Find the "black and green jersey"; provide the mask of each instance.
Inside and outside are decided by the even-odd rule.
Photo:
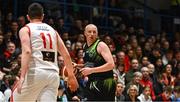
[[[97,39],[92,45],[88,47],[89,46],[85,45],[84,50],[84,58],[85,66],[90,67],[97,67],[102,65],[106,63],[106,62],[102,56],[97,52],[97,47],[99,43],[101,40],[99,39]],[[113,76],[113,72],[112,70],[110,71],[98,73],[94,73],[88,76],[89,78],[89,80],[104,79],[108,78],[112,78]]]

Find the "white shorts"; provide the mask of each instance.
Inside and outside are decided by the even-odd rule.
[[[35,68],[37,69],[31,69],[29,70],[22,87],[21,94],[17,93],[17,89],[15,84],[15,87],[13,91],[13,94],[11,98],[11,101],[16,102],[33,102],[37,101],[44,102],[56,102],[58,90],[59,82],[59,75],[57,71],[53,70],[47,70],[41,69]]]

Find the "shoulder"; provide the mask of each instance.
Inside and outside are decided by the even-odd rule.
[[[48,27],[53,30],[55,30],[53,27],[46,23],[41,23],[44,25]]]
[[[105,42],[101,41],[100,41],[97,47],[100,48],[108,48],[107,44]]]
[[[141,102],[141,100],[136,97],[136,101],[138,102]]]
[[[108,46],[106,45],[107,44],[102,41],[100,41],[97,46],[97,52],[99,53],[103,52],[107,52],[108,50]]]
[[[31,35],[31,31],[29,26],[26,25],[20,29],[19,31],[19,35],[20,39],[23,35],[25,37],[29,36],[30,37]]]
[[[143,96],[141,95],[137,97],[137,99],[143,101],[141,100]]]
[[[25,26],[23,27],[19,30],[20,34],[22,32],[29,32],[30,30],[29,26]]]

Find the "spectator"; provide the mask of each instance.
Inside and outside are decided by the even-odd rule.
[[[55,29],[56,29],[54,19],[53,18],[49,18],[47,22],[47,24],[48,24]]]
[[[14,83],[12,83],[14,79],[13,78],[11,75],[4,75],[3,78],[0,88],[0,91],[4,93],[7,89],[11,89],[13,84]]]
[[[103,37],[103,41],[108,45],[112,45],[114,48],[115,46],[114,42],[112,38],[112,37],[107,34],[108,35],[106,35]]]
[[[150,79],[149,74],[149,69],[147,67],[143,67],[141,70],[143,76],[141,81],[140,82],[143,87],[147,87],[146,86],[150,87],[150,89],[152,100],[155,100],[155,95],[153,87],[153,84]]]
[[[136,50],[138,46],[138,42],[136,38],[135,38],[131,40],[130,43],[132,47],[133,50],[134,48],[134,52]]]
[[[152,102],[151,95],[150,91],[151,93],[150,88],[151,87],[145,86],[147,87],[144,87],[143,93],[139,94],[141,95],[137,97],[140,101],[141,102]]]
[[[152,50],[149,42],[145,42],[144,49],[143,47],[143,52],[144,56],[147,56],[149,58],[151,56],[151,52]]]
[[[137,102],[140,101],[137,97],[138,95],[138,89],[136,85],[130,85],[129,89],[127,91],[127,95],[125,97],[125,101]]]
[[[125,52],[121,51],[120,50],[117,54],[117,64],[124,64],[124,72],[127,73],[129,71],[130,67],[130,62],[129,58],[125,55]]]
[[[116,47],[111,44],[108,45],[109,48],[111,53],[114,54],[115,54],[116,48]]]
[[[162,57],[162,59],[163,65],[168,65],[166,64],[171,63],[172,65],[173,61],[173,51],[171,50],[167,50]]]
[[[72,44],[72,50],[76,49],[75,48],[76,43],[79,42],[80,42],[83,46],[85,42],[85,38],[83,34],[78,34],[77,39],[77,41]]]
[[[171,97],[172,101],[175,102],[179,102],[180,100],[180,86],[175,86],[173,93],[173,97]]]
[[[117,56],[114,54],[112,54],[115,65],[115,69],[117,65]]]
[[[125,97],[122,92],[123,92],[125,87],[123,83],[119,82],[118,82],[116,86],[115,100],[115,102],[120,102],[125,100]]]
[[[129,51],[128,49],[127,55],[129,60],[135,59],[136,58],[136,54],[134,50],[130,49]]]
[[[10,69],[9,71],[11,61],[15,60],[20,52],[16,50],[16,47],[14,43],[13,42],[9,42],[7,45],[7,46],[6,50],[1,58],[1,63],[0,61],[1,64],[0,65],[2,65],[1,68],[4,68],[2,70],[7,73],[9,73]]]
[[[175,79],[175,78],[172,74],[172,65],[171,64],[167,64],[165,67],[164,72],[162,75],[163,75],[163,83],[167,86],[172,86],[170,87],[174,88],[175,81],[174,83]]]
[[[14,61],[11,61],[10,66],[11,64],[10,71],[11,69],[10,73],[12,76],[19,77],[21,65],[21,55],[20,53]]]
[[[125,91],[127,91],[129,89],[130,85],[136,85],[138,89],[138,93],[139,91],[138,96],[139,94],[140,93],[141,95],[143,87],[142,86],[140,83],[140,80],[142,80],[142,73],[140,72],[135,72],[133,75],[133,80],[131,80],[127,85],[126,83]]]
[[[24,16],[20,16],[19,15],[18,20],[19,29],[24,26],[26,25],[26,20]]]
[[[180,78],[180,71],[179,71],[176,76],[175,82],[175,86],[180,86],[180,80],[179,82]],[[178,65],[179,69],[180,67],[180,62]]]
[[[116,66],[117,67],[113,69],[113,72],[116,74],[118,79],[117,78],[118,82],[120,82],[124,84],[125,84],[125,75],[124,68],[124,64],[119,64]]]
[[[10,38],[12,42],[14,42],[17,48],[20,48],[20,40],[18,32],[19,28],[18,22],[16,21],[12,21],[11,26],[11,30],[12,34]]]
[[[180,59],[180,51],[176,51],[178,52],[175,52],[173,62],[172,71],[172,75],[177,76],[178,72],[180,72],[180,65],[179,67]]]
[[[143,49],[146,41],[146,37],[144,36],[139,36],[138,41],[139,44],[142,48]]]
[[[74,59],[75,61],[75,63],[80,64],[84,64],[83,55],[83,49],[77,49],[77,51],[75,55],[76,55],[76,58]]]
[[[152,36],[151,36],[147,38],[147,41],[150,45],[151,50],[154,46],[154,42],[155,43],[152,38]]]
[[[125,78],[125,84],[129,83],[133,78],[133,73],[134,73],[139,70],[139,63],[137,59],[132,59],[131,63],[131,67],[129,71],[126,73]]]
[[[150,63],[155,64],[156,62],[155,61],[160,58],[161,58],[161,53],[159,48],[153,48],[152,50],[152,54],[151,52],[150,57],[148,57],[150,62]]]
[[[158,95],[155,101],[169,102],[172,101],[171,96],[173,91],[171,87],[172,86],[166,86],[164,89],[162,94]]]
[[[136,49],[135,54],[136,52],[136,57],[140,63],[140,61],[141,61],[143,56],[142,49],[139,45]]]
[[[158,77],[155,73],[155,68],[153,64],[149,64],[147,67],[149,71],[150,80],[152,81],[153,85],[153,89],[156,89],[157,88],[156,83],[157,85],[157,77]]]
[[[71,50],[70,54],[72,59],[75,59],[77,56],[76,57],[78,49],[83,49],[83,46],[81,42],[76,42],[74,46],[74,48],[73,50],[71,45],[72,52]]]
[[[166,41],[162,41],[161,53],[164,54],[168,51],[170,47],[169,42],[170,41],[164,40]]]
[[[141,61],[141,67],[147,67],[150,62],[149,61],[148,57],[144,56],[143,57]]]
[[[63,41],[66,42],[67,40],[71,42],[70,40],[69,33],[67,32],[63,32],[61,36]]]
[[[173,45],[173,51],[179,51],[180,47],[180,42],[178,41],[174,41],[172,47]]]
[[[4,39],[6,45],[8,42],[12,42],[11,41],[12,32],[11,31],[7,31],[5,35],[4,33]]]
[[[59,18],[57,19],[56,28],[59,34],[63,34],[66,30],[64,23],[64,18],[60,17],[62,18]]]
[[[161,75],[163,72],[163,65],[162,60],[163,59],[159,58],[155,61],[155,68],[156,72],[155,70],[155,75]]]

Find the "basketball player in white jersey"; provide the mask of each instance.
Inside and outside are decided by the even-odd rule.
[[[15,86],[13,90],[13,97],[11,97],[11,101],[24,102],[31,101],[36,102],[34,101],[49,102],[55,102],[57,97],[59,82],[59,70],[57,62],[57,52],[58,52],[63,56],[65,65],[67,69],[68,75],[68,83],[69,87],[72,92],[76,91],[79,86],[77,81],[73,72],[73,67],[71,59],[69,54],[62,40],[57,32],[51,27],[45,23],[42,23],[42,21],[44,16],[43,12],[43,8],[40,4],[36,3],[34,3],[30,5],[28,9],[28,13],[27,17],[30,22],[18,32],[21,40],[22,49],[22,53],[21,72],[20,79]]]

